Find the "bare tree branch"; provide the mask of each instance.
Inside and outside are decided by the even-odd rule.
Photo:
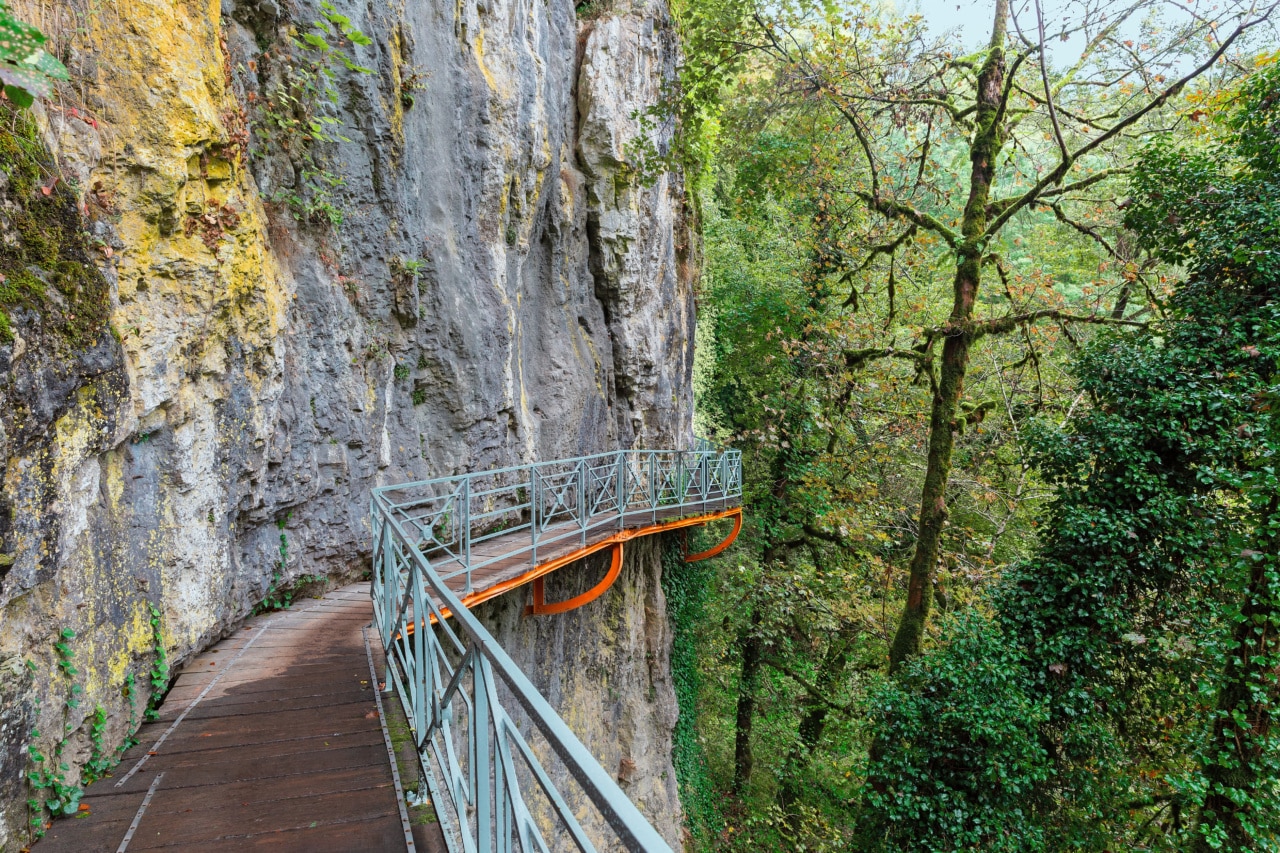
[[[1082,157],[1114,138],[1123,130],[1135,124],[1148,114],[1161,107],[1178,94],[1192,81],[1213,67],[1231,45],[1249,29],[1265,22],[1280,2],[1271,4],[1262,15],[1240,25],[1225,39],[1208,59],[1175,82],[1141,108],[1119,121],[1108,130],[1063,157],[1059,164],[1025,193],[1006,206],[1002,212],[987,225],[983,235],[988,239],[996,234],[1016,212],[1034,201],[1048,189],[1060,183],[1076,162]]]

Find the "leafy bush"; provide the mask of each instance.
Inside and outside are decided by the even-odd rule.
[[[868,703],[878,719],[878,748],[872,755],[864,801],[870,812],[866,828],[887,849],[932,851],[971,850],[1003,851],[1045,849],[1043,836],[1031,823],[1034,792],[1049,778],[1051,767],[1037,728],[1048,718],[1043,699],[1035,696],[1017,645],[996,623],[977,611],[968,611],[944,623],[940,648],[909,663],[897,679],[888,679]]]

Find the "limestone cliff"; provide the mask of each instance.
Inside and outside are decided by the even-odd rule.
[[[581,21],[569,0],[363,3],[345,0],[15,0],[14,11],[46,31],[74,77],[27,125],[8,114],[0,202],[0,437],[4,484],[0,510],[0,851],[26,843],[28,744],[77,768],[115,748],[148,702],[158,631],[170,662],[179,662],[225,632],[267,596],[309,577],[355,577],[366,569],[368,490],[381,484],[629,446],[687,446],[691,419],[693,240],[679,175],[645,186],[627,169],[636,111],[656,101],[679,56],[664,0],[621,0]],[[608,762],[634,761],[627,783],[673,842],[680,826],[668,751],[674,712],[656,550],[634,549],[619,596],[599,609],[521,626],[504,604],[486,613],[556,701],[577,703],[594,690],[605,722],[580,720],[579,734]],[[602,667],[572,668],[585,659],[646,661],[614,692]],[[100,706],[108,719],[95,744],[92,717]]]

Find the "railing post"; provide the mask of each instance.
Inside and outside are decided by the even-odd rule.
[[[472,735],[473,749],[472,766],[473,792],[478,853],[491,853],[492,849],[490,835],[493,831],[490,791],[491,750],[488,737],[490,720],[487,659],[482,655],[476,655],[472,662],[473,708],[469,729]]]
[[[629,492],[627,456],[627,451],[623,450],[618,452],[618,463],[616,467],[618,490],[618,519],[616,527],[620,531],[625,525],[625,517],[629,502]]]
[[[471,481],[470,476],[464,476],[461,493],[463,509],[461,514],[462,526],[461,534],[464,539],[463,550],[466,573],[465,589],[468,594],[473,592],[471,566],[471,509],[470,505]]]
[[[391,641],[392,622],[394,618],[395,602],[396,596],[387,596],[388,584],[394,590],[399,591],[399,572],[395,560],[395,550],[392,538],[393,532],[389,520],[384,517],[383,524],[384,542],[382,552],[382,571],[383,575],[382,586],[384,596],[383,613],[383,623],[380,627],[384,646]]]
[[[706,505],[710,495],[709,459],[709,455],[705,453],[701,453],[699,459],[699,466],[701,485],[702,508],[705,513]]]
[[[587,464],[586,459],[581,459],[578,464],[578,510],[582,547],[586,548],[587,533],[586,498]]]
[[[530,499],[530,525],[532,552],[532,562],[534,566],[538,565],[537,552],[539,521],[539,514],[538,510],[539,500],[537,486],[537,470],[536,465],[529,465]]]
[[[656,457],[651,451],[647,453],[649,465],[648,466],[648,500],[650,507],[652,518],[652,522],[656,524],[657,501],[656,468]]]

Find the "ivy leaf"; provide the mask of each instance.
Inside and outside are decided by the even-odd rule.
[[[37,28],[13,17],[5,8],[0,11],[0,61],[14,63],[26,61],[40,51],[47,39]]]
[[[34,97],[45,97],[50,94],[52,90],[48,79],[36,71],[20,68],[7,64],[0,64],[0,79],[4,82],[6,95],[23,107],[29,107],[33,101]],[[23,92],[17,99],[11,95],[11,90]],[[25,95],[25,104],[22,100]]]

